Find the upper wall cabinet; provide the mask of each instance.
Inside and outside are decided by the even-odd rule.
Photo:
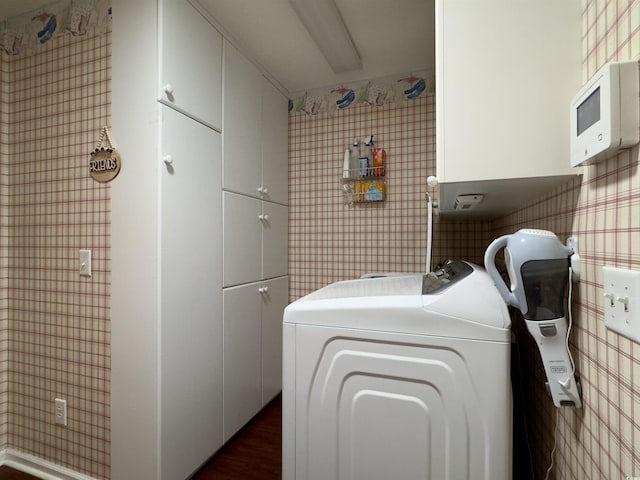
[[[582,172],[569,167],[569,103],[581,84],[580,29],[580,0],[522,0],[516,1],[436,0],[436,96],[437,176],[440,183],[440,212],[454,212],[458,195],[481,194],[485,197],[476,207],[469,210],[484,216],[498,216],[503,215]]]
[[[190,116],[219,131],[222,127],[222,38],[218,31],[186,0],[162,0],[160,14],[160,73],[158,99],[163,103]]]
[[[261,73],[258,69],[231,44],[225,40],[224,45],[224,98],[223,117],[224,139],[223,189],[283,204],[288,204],[288,104],[287,100]]]
[[[262,187],[261,174],[261,115],[262,73],[232,45],[226,39],[224,45],[224,97],[223,188],[232,191],[258,197]]]
[[[288,204],[288,101],[270,82],[263,78],[262,85],[262,174],[263,198],[282,204]]]

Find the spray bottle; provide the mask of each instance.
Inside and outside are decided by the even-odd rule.
[[[372,155],[373,135],[370,135],[365,142],[364,148],[360,155],[359,162],[359,173],[361,177],[370,176],[371,172],[370,168],[372,164]]]

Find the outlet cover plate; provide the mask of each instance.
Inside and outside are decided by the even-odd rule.
[[[55,406],[55,423],[60,425],[67,426],[67,403],[65,399],[55,398],[54,402]]]
[[[603,308],[605,324],[607,328],[620,334],[640,344],[640,272],[604,266],[603,271]]]

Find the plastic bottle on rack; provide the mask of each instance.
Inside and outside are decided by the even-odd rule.
[[[384,149],[378,147],[372,150],[373,162],[373,176],[385,176],[385,166],[384,168],[386,157],[386,153]]]
[[[351,172],[350,168],[351,158],[351,152],[348,146],[345,150],[344,154],[343,165],[343,179],[351,179]]]
[[[358,141],[359,140],[355,139],[352,147],[351,147],[349,167],[350,175],[351,179],[359,178],[359,165],[360,151]]]

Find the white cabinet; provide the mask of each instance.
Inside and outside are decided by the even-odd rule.
[[[288,204],[288,101],[269,81],[263,78],[262,85],[262,176],[263,198],[282,204]]]
[[[228,192],[223,192],[223,242],[224,248],[223,271],[223,286],[237,285],[262,279],[262,222],[260,217],[262,213],[261,201],[253,198]]]
[[[223,267],[224,379],[223,396],[224,440],[229,439],[270,400],[282,390],[282,315],[288,300],[287,254],[288,248],[288,125],[287,100],[242,53],[225,39],[223,49],[224,86],[223,115]]]
[[[160,73],[158,98],[161,102],[193,117],[219,131],[222,127],[222,35],[186,0],[161,0],[160,5]]]
[[[261,222],[263,227],[262,234],[262,279],[272,278],[278,276],[286,275],[288,271],[288,207],[279,204],[263,201],[262,204],[262,211],[263,217]]]
[[[580,1],[524,0],[515,2],[466,0],[454,1],[436,0],[436,96],[437,176],[440,182],[440,208],[442,212],[452,211],[456,196],[462,194],[485,194],[484,199],[475,210],[480,214],[501,215],[581,172],[569,166],[569,103],[581,82],[580,29]]]
[[[161,107],[161,131],[162,157],[165,161],[162,167],[160,208],[161,214],[161,336],[160,340],[162,468],[162,479],[186,478],[222,445],[222,286],[221,189],[221,135],[207,127],[170,108]]]
[[[284,309],[288,304],[288,277],[285,276],[260,283],[267,289],[263,291],[261,318],[262,322],[261,343],[262,369],[262,406],[266,404],[282,391],[282,352],[283,330],[283,317]]]
[[[224,440],[227,440],[258,412],[262,404],[261,388],[261,297],[259,284],[250,284],[229,288],[223,291],[224,331],[224,402],[223,406],[224,418]]]
[[[286,206],[230,192],[223,192],[223,227],[224,249],[223,282],[224,286],[231,286],[263,279],[268,279],[287,274],[288,227],[288,210]]]
[[[231,306],[223,319],[222,180],[222,144],[233,137],[248,138],[246,125],[240,122],[222,138],[222,37],[193,6],[199,3],[186,0],[113,0],[119,19],[113,26],[113,124],[120,151],[130,159],[125,173],[112,183],[113,232],[112,287],[112,431],[111,473],[117,479],[181,480],[188,477],[222,445],[224,434],[223,402],[237,391],[232,379],[242,380],[232,374],[233,356],[226,365],[230,390],[226,398],[223,393],[225,382],[223,364],[223,328],[226,324],[230,345],[239,345],[242,352],[252,355],[246,365],[259,365],[259,369],[241,367],[248,382],[259,382],[259,388],[250,394],[260,399],[250,407],[254,409],[278,388],[279,323],[282,313],[272,314],[271,304],[259,304],[252,312],[237,314]],[[257,266],[245,282],[260,282],[264,270],[269,276],[270,265],[263,266],[262,241],[269,242],[264,225],[258,220],[255,238],[260,240],[251,264]],[[262,98],[263,76],[253,90],[258,93],[253,114],[257,119],[258,149],[253,153],[254,159],[262,160]],[[276,219],[257,192],[251,192],[260,211]],[[286,245],[286,206],[275,207],[285,212],[278,221]],[[286,272],[286,253],[278,253],[280,271]],[[286,277],[282,288],[282,302],[286,304]],[[245,329],[241,319],[253,319]],[[272,145],[267,149],[282,150],[282,146]]]
[[[224,440],[228,440],[267,403],[281,391],[282,379],[282,319],[288,296],[288,276],[229,288],[223,290],[224,333]]]
[[[223,185],[225,189],[254,196],[259,196],[261,185],[260,148],[261,142],[261,100],[262,76],[259,70],[225,39],[223,60],[224,68],[224,107],[223,126],[225,134],[224,139]]]
[[[263,76],[259,70],[234,47],[225,40],[223,57],[224,73],[224,97],[223,120],[224,136],[223,189],[283,204],[288,204],[288,172],[287,168],[288,156],[288,103],[286,98]]]

